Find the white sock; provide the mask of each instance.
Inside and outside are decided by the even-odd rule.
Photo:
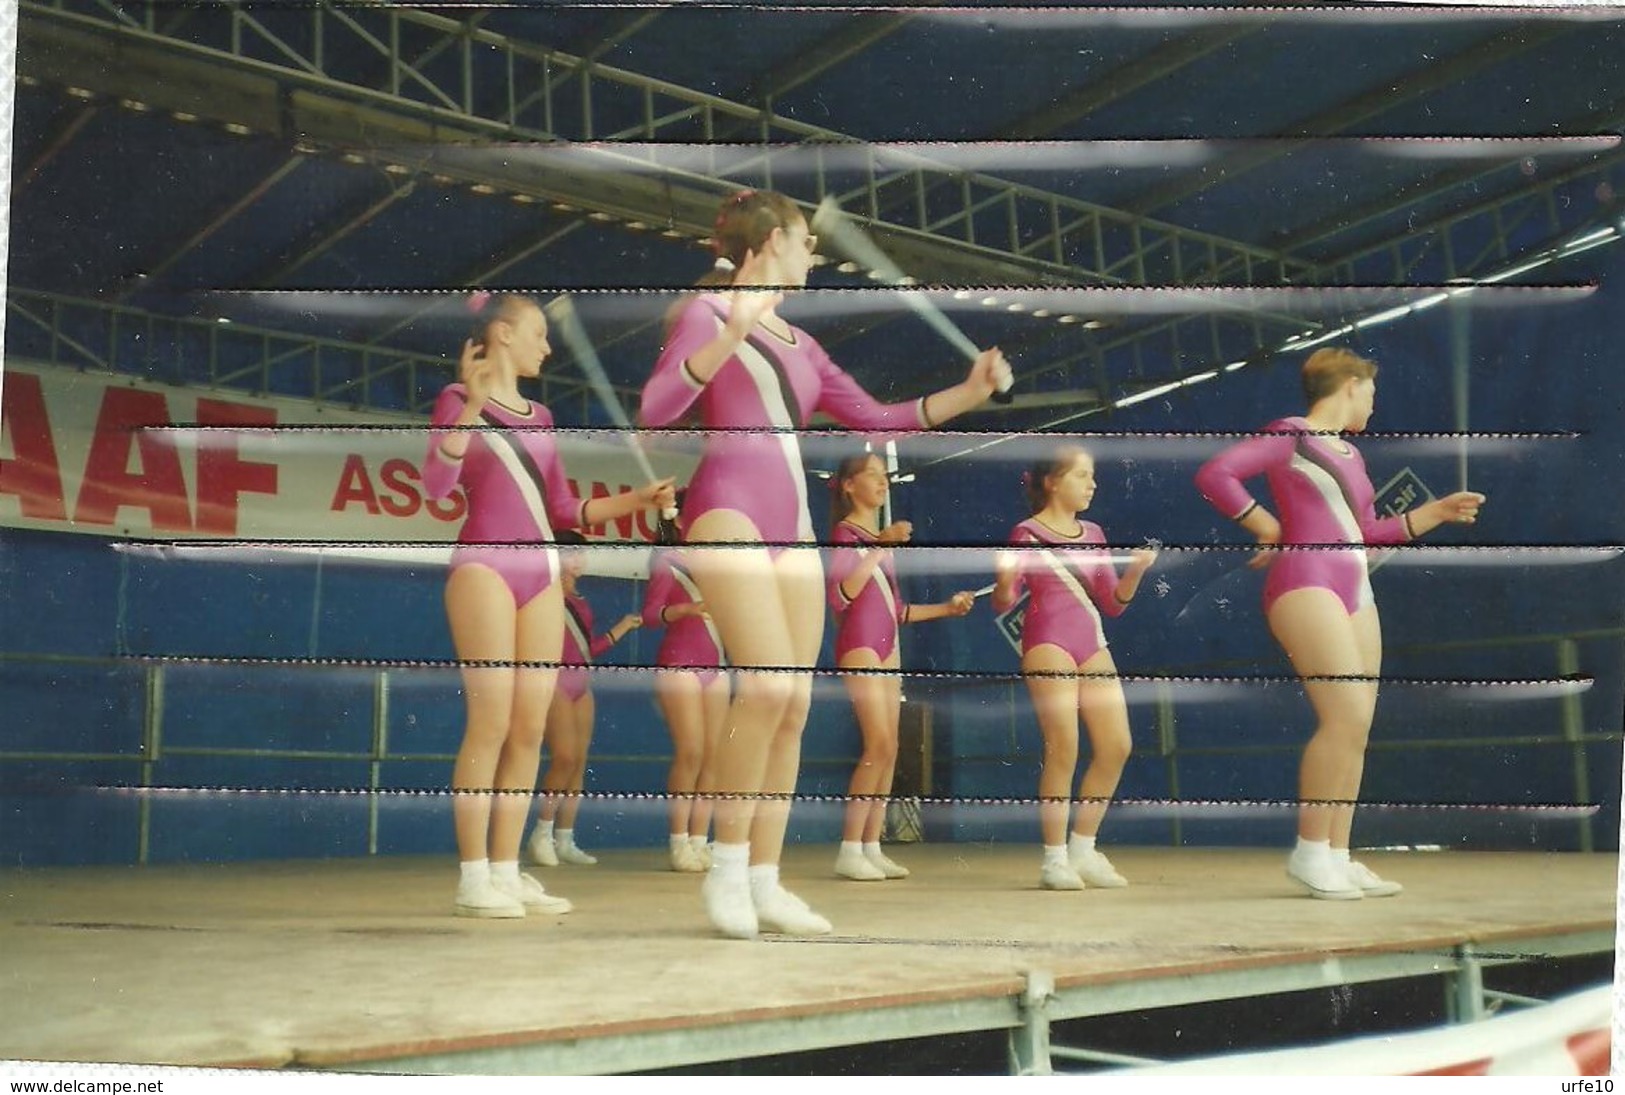
[[[1044,866],[1065,864],[1067,860],[1067,849],[1065,845],[1044,845]]]
[[[492,879],[499,882],[505,882],[518,883],[518,860],[512,861],[494,861],[490,863],[490,870]]]
[[[491,873],[489,860],[485,859],[460,862],[461,884],[470,886],[489,882]]]
[[[877,840],[873,842],[864,842],[861,846],[862,852],[865,857],[872,860],[883,856],[881,845]]]
[[[859,842],[849,841],[842,840],[839,852],[841,857],[863,856],[865,849],[863,844]]]
[[[707,837],[703,834],[689,835],[687,839],[691,847],[697,850],[704,850],[708,845]]]
[[[764,895],[771,894],[779,888],[779,865],[775,863],[748,866],[748,872],[750,887],[753,895]]]
[[[559,846],[566,847],[575,847],[575,841],[573,833],[573,829],[558,829],[556,832],[556,841]]]
[[[547,841],[553,838],[555,821],[551,820],[538,820],[536,830],[536,837]]]
[[[746,879],[749,862],[749,843],[731,844],[716,843],[713,847],[712,871],[720,877],[731,881],[742,881]]]
[[[1073,831],[1069,837],[1068,851],[1079,856],[1095,852],[1096,836],[1087,836]]]
[[[1332,848],[1331,853],[1333,860],[1344,864],[1351,862],[1351,850],[1348,848]]]
[[[1312,841],[1299,837],[1293,855],[1318,858],[1329,856],[1330,852],[1330,840]]]
[[[689,839],[686,833],[669,834],[669,844],[671,851],[675,853],[684,847],[688,846]]]

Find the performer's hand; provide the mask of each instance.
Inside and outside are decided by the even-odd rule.
[[[956,617],[964,616],[973,609],[975,601],[975,593],[970,591],[960,591],[953,595],[947,605],[949,614]]]
[[[753,287],[764,260],[757,252],[748,252],[735,277],[735,284],[743,287],[734,289],[729,295],[729,313],[726,323],[733,334],[742,339],[753,330],[762,317],[783,301],[783,292]]]
[[[1249,561],[1248,566],[1253,569],[1264,569],[1273,562],[1277,553],[1272,548],[1280,542],[1282,531],[1279,521],[1272,515],[1258,509],[1248,518],[1253,525],[1257,542],[1262,549],[1254,554]]]
[[[641,628],[643,622],[640,614],[627,614],[618,622],[618,626],[623,629],[622,634]]]
[[[881,530],[878,536],[878,542],[886,544],[911,542],[912,524],[907,519],[891,523]]]
[[[1147,571],[1153,565],[1159,553],[1152,549],[1138,549],[1131,552],[1130,569],[1139,572]]]
[[[994,347],[982,352],[976,358],[967,377],[966,384],[981,395],[983,399],[989,398],[997,388],[1001,378],[1009,378],[1012,374],[1010,364],[999,348]]]
[[[1459,491],[1435,500],[1429,504],[1435,507],[1441,523],[1470,524],[1476,522],[1479,510],[1486,500],[1486,495],[1469,491]]]
[[[667,478],[647,484],[633,492],[643,507],[666,510],[675,507],[675,490],[673,478]]]
[[[468,397],[467,410],[477,414],[490,398],[497,372],[494,363],[486,357],[484,344],[469,338],[464,344],[459,365],[459,377],[465,388]]]

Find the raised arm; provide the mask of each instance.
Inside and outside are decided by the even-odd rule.
[[[443,498],[450,494],[459,480],[471,435],[470,431],[449,428],[473,425],[479,421],[478,410],[470,410],[467,396],[461,385],[452,385],[442,390],[432,410],[428,447],[421,473],[424,489],[431,498]]]
[[[1025,561],[1021,552],[1017,550],[1000,551],[996,560],[995,579],[995,588],[992,594],[992,605],[995,612],[1001,613],[1010,609],[1020,598],[1025,581],[1024,576]],[[1029,548],[1041,541],[1023,526],[1017,526],[1009,540],[1013,548]]]
[[[988,351],[978,358],[970,376],[959,384],[918,399],[888,404],[879,402],[830,359],[815,343],[809,351],[819,372],[822,385],[817,408],[843,424],[856,429],[893,431],[928,429],[938,426],[986,401],[994,390],[994,377],[999,367],[1008,369],[997,349]]]

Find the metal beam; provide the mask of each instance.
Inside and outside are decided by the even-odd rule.
[[[334,228],[316,233],[319,237],[297,255],[288,259],[269,272],[261,272],[250,278],[249,284],[259,287],[274,287],[304,266],[324,254],[348,236],[371,222],[397,202],[411,195],[417,189],[414,181],[406,181],[388,191]]]
[[[730,98],[771,109],[773,101],[803,85],[879,42],[907,25],[913,18],[907,14],[859,14],[848,19],[840,29],[813,43],[787,64],[779,65],[759,75],[742,91]]]
[[[1494,35],[1442,62],[1431,62],[1417,69],[1396,86],[1373,89],[1289,124],[1281,136],[1313,138],[1342,133],[1356,124],[1428,92],[1452,86],[1471,73],[1506,60],[1570,32],[1570,25],[1549,23],[1533,27],[1520,27]],[[1232,182],[1239,176],[1284,156],[1301,145],[1273,141],[1255,144],[1220,160],[1195,181],[1175,181],[1149,190],[1126,207],[1127,212],[1146,215],[1207,190],[1216,184]]]
[[[252,23],[238,21],[232,49],[220,49],[202,12],[184,27],[191,39],[172,38],[92,12],[69,11],[64,0],[22,0],[19,70],[53,85],[78,80],[111,96],[136,88],[156,106],[376,157],[391,146],[432,148],[446,156],[458,145],[567,138],[603,153],[603,167],[565,179],[502,178],[501,186],[631,218],[674,224],[701,237],[709,231],[717,198],[742,184],[737,173],[680,171],[659,162],[657,144],[646,145],[635,172],[626,151],[615,157],[592,145],[601,116],[642,116],[649,140],[687,139],[698,122],[710,134],[737,122],[751,125],[764,145],[759,170],[770,177],[776,158],[848,154],[862,144],[847,134],[801,123],[762,109],[521,42],[424,11],[394,7],[340,9],[328,2],[299,14],[317,21],[326,54],[290,61],[292,34],[261,41],[253,36],[259,24],[276,33],[269,9]],[[1170,253],[1216,263],[1242,253],[1263,284],[1290,278],[1294,263],[1285,255],[989,176],[892,149],[887,155],[921,178],[954,177],[964,191],[961,210],[926,227],[923,207],[913,224],[881,223],[873,226],[900,261],[942,279],[1062,284],[1160,281]],[[444,88],[390,52],[406,29],[415,42],[438,33],[478,47],[455,51],[461,79],[447,75]],[[353,44],[352,54],[384,57],[392,74],[387,93],[334,70],[341,43]],[[579,82],[584,101],[567,110],[546,92],[546,83],[565,71]],[[457,105],[454,95],[470,84],[496,91],[478,112]],[[886,169],[870,164],[867,206],[876,204]],[[605,200],[605,172],[619,171],[617,194],[631,202]],[[807,206],[825,196],[821,167]],[[978,216],[997,222],[997,235],[977,226]]]
[[[97,105],[89,104],[80,108],[33,159],[13,184],[11,199],[13,203],[19,200],[44,169],[63,151],[68,147],[88,123],[98,115],[100,109]]]
[[[987,135],[988,139],[1029,140],[1045,138],[1062,128],[1198,60],[1264,28],[1266,23],[1249,24],[1197,31],[1163,43],[1141,56],[1125,62],[1064,94],[1061,98]]]
[[[297,154],[289,158],[252,188],[240,196],[164,257],[140,271],[139,280],[128,285],[114,297],[115,302],[122,302],[138,290],[149,287],[160,277],[185,256],[238,216],[257,202],[280,182],[294,172],[305,160],[304,156]]]

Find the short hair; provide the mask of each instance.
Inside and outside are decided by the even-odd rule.
[[[1345,348],[1327,347],[1315,351],[1304,363],[1301,374],[1301,381],[1306,399],[1311,407],[1320,400],[1334,394],[1339,387],[1349,379],[1365,380],[1374,378],[1378,368],[1376,363]]]

